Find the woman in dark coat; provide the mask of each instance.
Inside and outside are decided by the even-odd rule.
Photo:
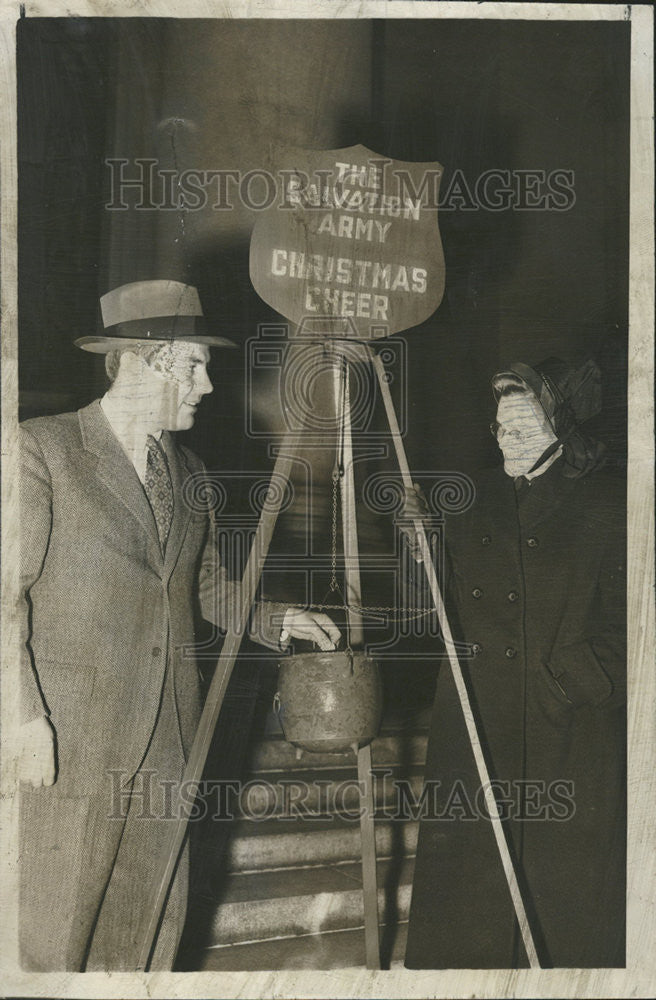
[[[533,368],[517,364],[492,382],[499,406],[494,429],[505,464],[479,478],[473,507],[447,523],[450,619],[454,636],[471,645],[471,657],[461,660],[481,739],[542,967],[615,967],[624,965],[625,911],[625,497],[622,483],[601,468],[603,448],[583,434],[579,424],[598,409],[598,372],[592,363],[577,372],[554,359]],[[514,968],[528,965],[448,662],[440,667],[426,765],[428,813],[421,820],[406,957],[407,968]]]

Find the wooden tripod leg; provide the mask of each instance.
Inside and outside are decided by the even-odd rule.
[[[350,646],[358,648],[364,644],[364,634],[361,616],[351,605],[362,606],[355,494],[351,422],[349,376],[349,364],[347,359],[335,372],[338,433],[341,431],[343,471],[341,482],[341,496],[346,599]],[[380,958],[374,816],[373,780],[371,772],[371,749],[369,745],[359,749],[355,747],[358,769],[358,781],[361,789],[360,820],[366,963],[368,969],[380,970]]]
[[[182,780],[181,788],[195,789],[201,778],[227,687],[247,624],[285,491],[277,488],[271,491],[263,509],[242,580],[236,618],[226,636],[208,693],[203,711]],[[147,970],[163,909],[185,837],[188,823],[188,803],[184,803],[179,791],[176,803],[175,818],[171,825],[170,836],[158,864],[152,892],[152,903],[144,912],[146,917],[136,929],[135,938],[141,942],[138,971]],[[271,481],[277,485],[288,480],[292,463],[300,445],[300,431],[293,431],[286,436],[275,463]]]
[[[355,492],[350,403],[350,387],[348,360],[342,370],[337,372],[339,379],[343,381],[342,389],[343,407],[338,408],[338,433],[341,429],[343,472],[340,482],[344,559],[345,590],[350,647],[361,648],[364,642],[364,635],[362,617],[354,608],[362,604]]]
[[[505,836],[496,800],[491,784],[467,690],[460,666],[422,522],[418,519],[413,522],[419,541],[424,565],[443,636],[470,741],[502,865],[531,968],[541,968],[517,877]],[[395,448],[397,459],[405,488],[410,490],[413,486],[407,459],[382,361],[374,351],[370,351],[377,376]]]
[[[367,970],[380,970],[379,923],[376,860],[375,829],[374,821],[375,805],[373,790],[371,747],[369,744],[357,750],[358,782],[361,789],[360,806],[360,822],[364,909],[365,950]]]

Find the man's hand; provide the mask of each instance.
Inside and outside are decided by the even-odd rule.
[[[314,642],[323,651],[331,651],[335,649],[341,637],[339,630],[327,615],[296,608],[288,608],[285,614],[281,636],[281,644],[284,645],[288,637]]]
[[[411,489],[407,489],[404,504],[395,522],[406,538],[409,549],[415,561],[419,563],[424,562],[418,535],[413,522],[419,520],[426,526],[430,513],[427,502],[419,485],[415,483]]]
[[[35,788],[54,785],[55,779],[55,731],[48,719],[44,715],[22,725],[19,732],[19,749],[18,772],[19,780],[28,782]]]

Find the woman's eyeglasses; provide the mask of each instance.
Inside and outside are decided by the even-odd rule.
[[[492,421],[489,426],[491,434],[498,440],[506,436],[517,442],[526,441],[543,433],[540,427],[535,427],[527,430],[521,429],[510,429],[500,424],[496,421]]]

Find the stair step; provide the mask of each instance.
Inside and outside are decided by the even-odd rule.
[[[230,810],[235,816],[261,822],[276,816],[302,817],[309,822],[308,816],[319,816],[337,813],[348,814],[355,819],[359,817],[360,791],[355,771],[332,767],[319,770],[298,769],[292,773],[286,770],[271,771],[259,777],[253,777],[242,786]],[[396,804],[405,787],[416,800],[421,793],[423,782],[423,767],[416,765],[401,768],[387,765],[386,773],[374,777],[374,800],[377,806],[389,805],[392,813],[396,813]]]
[[[245,944],[215,946],[204,952],[199,967],[199,971],[253,971],[299,969],[332,970],[330,969],[364,967],[365,944],[363,927],[324,933],[281,938]],[[402,969],[407,937],[407,923],[403,922],[392,928],[380,927],[380,936],[385,967]]]
[[[226,850],[225,866],[229,872],[288,867],[291,858],[298,867],[359,860],[361,854],[360,823],[337,816],[329,818],[304,822],[298,819],[273,819],[258,823],[246,820],[239,821],[234,825],[231,839]],[[378,815],[375,825],[376,853],[378,859],[411,855],[416,849],[418,822],[407,820],[401,822]]]
[[[351,749],[342,754],[328,753],[312,753],[301,750],[298,754],[296,747],[286,741],[281,734],[259,742],[254,748],[249,764],[249,770],[253,773],[261,773],[270,771],[303,768],[321,769],[342,767],[352,769],[356,767],[355,757]],[[388,763],[424,764],[427,744],[427,731],[422,732],[382,734],[372,742],[372,759],[374,764],[378,766]]]
[[[363,923],[363,896],[360,864],[348,864],[232,875],[228,880],[212,922],[211,941],[213,945],[265,940],[360,927]],[[396,921],[408,918],[414,859],[404,859],[401,863],[384,861],[377,864],[379,916],[384,923],[388,911]]]

